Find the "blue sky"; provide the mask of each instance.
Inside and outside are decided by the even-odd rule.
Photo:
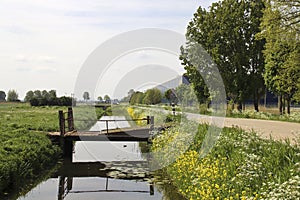
[[[28,90],[43,89],[49,90],[56,89],[59,95],[70,95],[73,91],[77,75],[84,61],[93,50],[102,43],[110,38],[123,32],[141,28],[160,28],[169,29],[184,34],[188,23],[199,6],[208,7],[214,0],[209,1],[175,0],[154,0],[150,1],[142,0],[125,0],[121,1],[113,0],[108,1],[100,0],[45,0],[41,1],[31,0],[1,0],[0,13],[0,64],[1,70],[0,89],[6,92],[10,89],[16,89],[21,99],[24,98],[25,94]]]

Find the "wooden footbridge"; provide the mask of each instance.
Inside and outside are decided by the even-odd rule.
[[[68,112],[59,111],[59,125],[60,131],[56,132],[48,133],[48,137],[55,143],[60,144],[63,151],[64,158],[71,159],[72,161],[72,155],[74,144],[74,142],[79,141],[145,141],[150,142],[151,137],[151,133],[154,128],[154,117],[147,116],[147,118],[135,119],[128,120],[124,119],[124,120],[117,119],[103,120],[98,120],[94,122],[105,122],[106,126],[106,130],[92,131],[77,131],[74,126],[73,108],[68,108]],[[121,129],[109,129],[108,122],[117,122],[119,121],[147,121],[148,127],[123,128]]]

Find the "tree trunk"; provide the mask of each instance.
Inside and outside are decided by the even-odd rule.
[[[259,112],[259,99],[258,90],[256,89],[254,93],[253,99],[254,107],[255,111],[258,112]]]
[[[289,96],[287,96],[287,112],[289,116],[290,114],[290,107],[291,101]]]
[[[284,114],[283,113],[283,109],[282,108],[283,104],[282,100],[282,96],[281,94],[278,98],[278,104],[280,115]]]
[[[282,113],[285,114],[286,114],[285,110],[286,112],[286,101],[285,96],[283,96],[283,100],[282,109]]]
[[[239,112],[242,112],[242,102],[240,100],[238,103],[238,107],[237,108]]]

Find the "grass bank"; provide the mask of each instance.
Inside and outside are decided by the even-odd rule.
[[[29,182],[34,179],[38,178],[41,173],[55,164],[58,160],[60,151],[58,147],[52,145],[50,141],[44,133],[50,131],[54,131],[58,130],[57,112],[60,107],[31,107],[27,104],[18,103],[14,104],[10,103],[1,103],[0,106],[0,195],[1,199],[5,199],[11,191],[20,191],[20,188],[24,187],[24,184]]]
[[[200,125],[193,122],[189,122],[166,130],[154,138],[151,151],[160,153],[156,154],[158,163],[165,163],[165,168],[163,169],[177,190],[187,199],[276,199],[300,199],[300,150],[299,141],[296,145],[292,145],[287,141],[276,141],[272,139],[263,139],[253,132],[246,132],[237,128],[223,128],[220,135],[210,135],[209,139],[218,138],[211,151],[207,151],[206,146],[214,140],[205,139],[210,126],[204,124]],[[141,116],[145,115],[142,109],[130,108],[128,110],[131,116]],[[203,156],[206,152],[210,152],[204,156]]]
[[[188,148],[186,148],[186,141],[180,138],[189,138],[189,128],[195,125],[191,125],[184,128],[174,128],[164,132],[153,140],[152,152],[163,152],[158,159],[162,162],[168,162],[174,156],[170,150],[170,144],[174,145],[174,140],[176,145],[176,159],[165,169],[172,182],[178,189],[182,195],[189,199],[300,199],[299,187],[300,177],[300,151],[299,146],[293,146],[286,142],[260,139],[255,133],[248,133],[240,129],[232,128],[224,128],[218,141],[209,154],[202,158],[201,155],[203,151],[202,146],[204,139],[208,129],[208,125],[199,125],[197,133]]]

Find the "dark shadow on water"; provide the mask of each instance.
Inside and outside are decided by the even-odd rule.
[[[41,183],[38,187],[32,186],[33,189],[24,196],[20,196],[19,200],[46,199],[55,199],[59,200],[78,199],[78,195],[84,199],[92,200],[95,199],[108,199],[112,200],[117,199],[141,199],[174,200],[180,200],[184,199],[181,195],[177,193],[177,189],[172,185],[167,176],[162,170],[154,171],[155,172],[149,170],[150,163],[144,156],[142,160],[134,161],[130,161],[126,160],[122,161],[103,161],[99,162],[95,161],[91,162],[73,162],[67,159],[61,161],[52,173],[43,179],[40,179]],[[145,153],[149,151],[149,146],[145,143],[139,143],[139,151]]]

